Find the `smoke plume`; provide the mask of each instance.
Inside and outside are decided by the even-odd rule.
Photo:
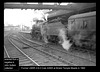
[[[66,35],[66,31],[63,27],[62,29],[59,29],[59,34],[60,42],[58,43],[61,43],[62,47],[68,51],[72,44],[70,43]]]

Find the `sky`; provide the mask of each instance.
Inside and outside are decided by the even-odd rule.
[[[26,9],[20,10],[22,9],[5,9],[4,12],[4,25],[8,25],[11,24],[15,26],[18,25],[24,25],[29,26],[35,22],[32,22],[32,19],[35,18],[39,19],[40,21],[42,18],[44,13],[50,11],[48,10],[40,10],[42,11],[38,10],[36,10],[32,9],[34,10],[29,9],[25,10]]]

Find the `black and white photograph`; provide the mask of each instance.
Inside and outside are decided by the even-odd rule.
[[[83,67],[88,66],[96,66],[96,3],[94,2],[90,3],[64,2],[4,2],[4,70],[10,70],[14,68],[15,70],[24,69],[26,69],[23,67],[31,67],[27,69],[34,69],[34,67],[41,67],[40,70],[42,67],[42,66],[51,68],[54,67],[55,69],[60,66],[61,67],[62,65],[62,69],[69,69],[68,67],[70,66],[70,69],[74,69],[77,67],[77,69],[86,69]],[[15,69],[16,65],[20,68]],[[73,68],[71,68],[72,65]]]

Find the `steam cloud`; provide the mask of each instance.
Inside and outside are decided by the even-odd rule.
[[[72,44],[71,44],[67,38],[66,34],[66,30],[63,28],[61,29],[59,29],[59,38],[62,40],[58,43],[61,43],[62,47],[68,51]]]

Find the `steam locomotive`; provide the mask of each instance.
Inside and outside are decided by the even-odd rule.
[[[65,18],[60,18],[60,17],[44,22],[35,24],[32,29],[31,34],[33,38],[38,38],[36,39],[42,40],[46,43],[52,42],[53,43],[61,43],[59,44],[63,43],[64,40],[59,36],[59,29],[63,29],[65,31],[65,35],[68,41],[77,46],[83,47],[88,49],[95,50],[96,50],[96,11],[92,11],[94,12],[89,12],[85,13],[72,15],[65,20],[67,21],[63,22],[63,19]]]

